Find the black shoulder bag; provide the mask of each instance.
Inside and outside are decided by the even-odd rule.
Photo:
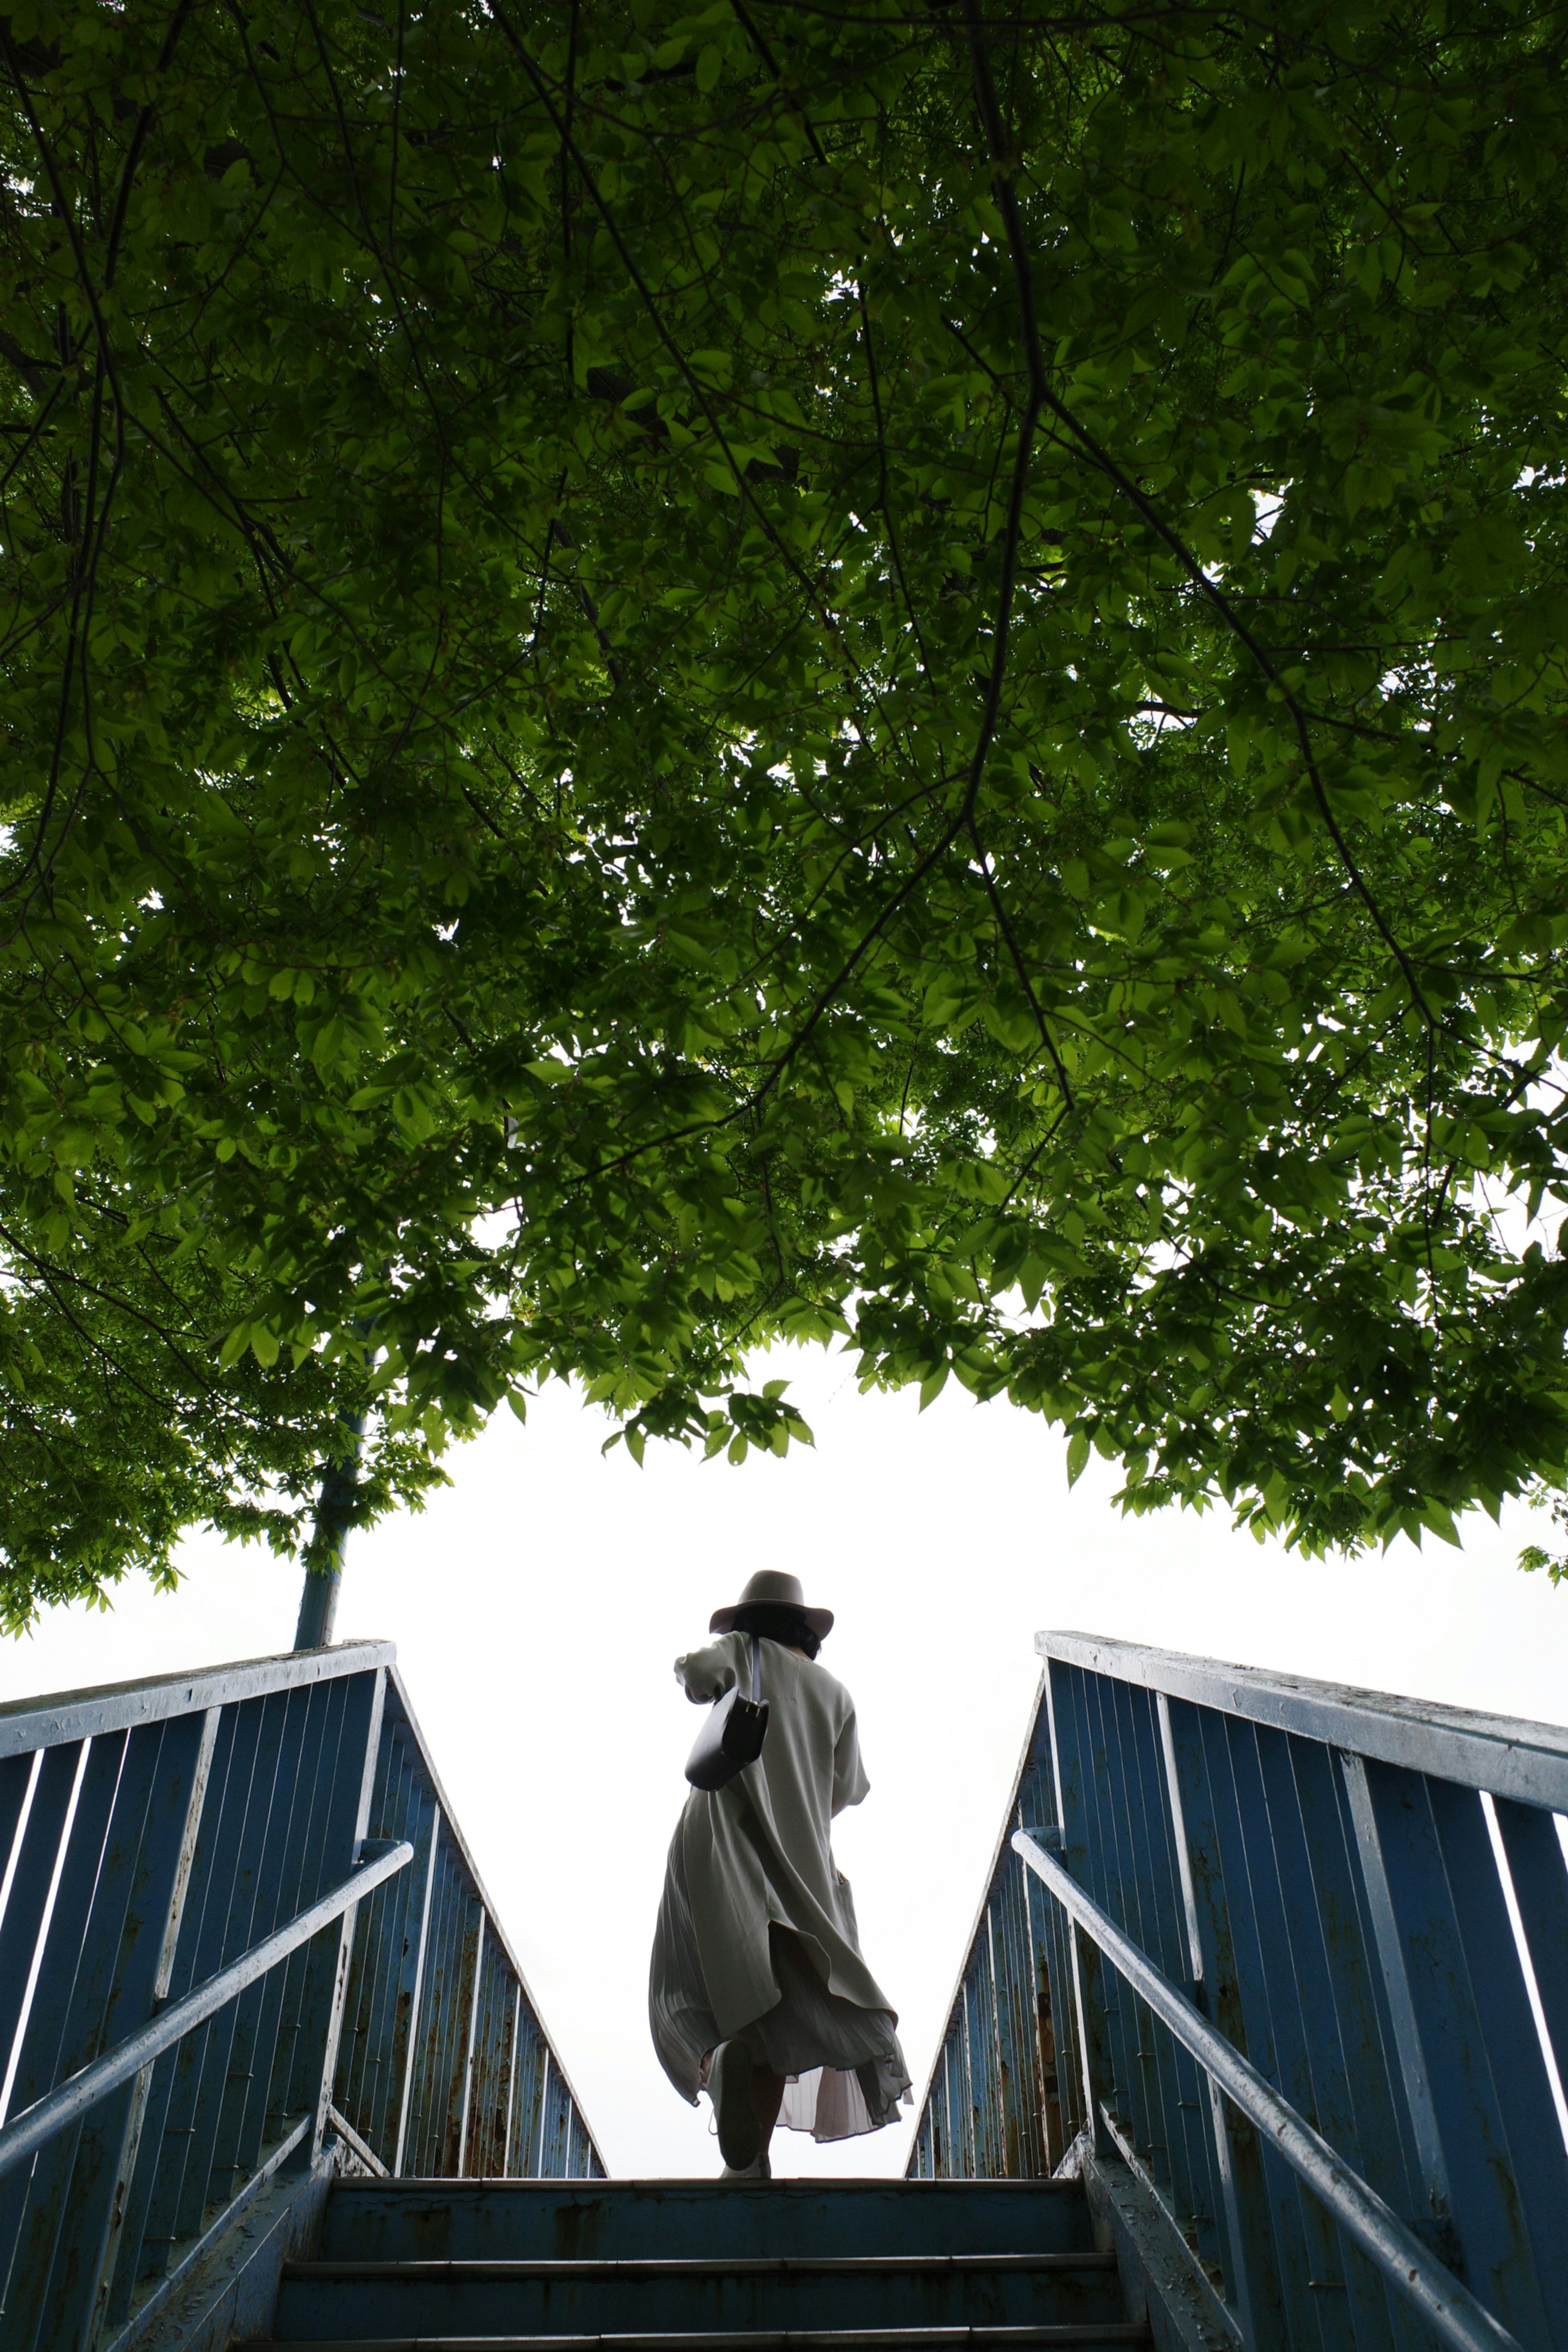
[[[723,1787],[761,1754],[768,1723],[769,1705],[760,1698],[760,1667],[756,1635],[748,1635],[751,1656],[751,1697],[742,1697],[738,1684],[713,1703],[685,1766],[686,1779],[696,1788],[712,1792]]]

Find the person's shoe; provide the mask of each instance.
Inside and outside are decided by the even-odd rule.
[[[722,2180],[742,2181],[772,2181],[770,2158],[765,2151],[760,2151],[750,2166],[740,2170],[725,2166],[721,2177]]]
[[[729,2172],[747,2172],[757,2158],[761,2137],[760,2127],[751,2100],[752,2057],[747,2044],[738,2040],[727,2040],[718,2046],[710,2063],[709,2086],[715,2114],[721,2151]]]

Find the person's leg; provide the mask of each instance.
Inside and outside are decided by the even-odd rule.
[[[727,2171],[744,2171],[755,2161],[758,2126],[755,2115],[753,2087],[754,2074],[753,2054],[744,2040],[734,2037],[721,2042],[710,2055],[708,2075],[721,2153]]]
[[[759,2153],[765,2158],[782,2104],[787,2078],[772,2071],[759,2062],[753,2062],[750,2095],[759,2131]]]

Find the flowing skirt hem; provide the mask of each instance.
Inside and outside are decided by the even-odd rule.
[[[890,2011],[865,2009],[829,1990],[796,1935],[775,1921],[770,1929],[769,1950],[779,1999],[738,2032],[758,2062],[786,2079],[779,2125],[825,2142],[870,2133],[895,2120],[900,2104],[910,2104],[911,2084]],[[650,1977],[650,2023],[663,2070],[682,2096],[694,2105],[706,2083],[708,2060],[722,2037],[708,2000],[678,1843],[672,1850]]]

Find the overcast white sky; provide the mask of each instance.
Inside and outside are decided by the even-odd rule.
[[[847,1358],[773,1356],[766,1371],[789,1374],[817,1434],[816,1450],[730,1465],[650,1445],[646,1469],[599,1451],[607,1424],[562,1390],[533,1406],[526,1430],[502,1412],[481,1439],[449,1457],[455,1485],[426,1511],[354,1539],[339,1617],[339,1636],[389,1636],[455,1808],[614,2174],[716,2172],[717,2146],[658,2071],[646,2029],[646,1969],[666,1849],[685,1790],[681,1766],[698,1724],[669,1669],[757,1566],[792,1569],[840,1619],[822,1659],[856,1696],[872,1794],[836,1826],[838,1858],[854,1885],[867,1958],[899,2011],[910,2068],[922,2086],[969,1933],[1034,1698],[1037,1627],[1072,1628],[1559,1723],[1568,1720],[1568,1593],[1515,1568],[1525,1517],[1467,1522],[1465,1552],[1399,1543],[1387,1558],[1310,1564],[1230,1532],[1222,1515],[1123,1521],[1105,1501],[1116,1480],[1097,1461],[1069,1495],[1061,1437],[1001,1402],[977,1407],[954,1385],[921,1417],[913,1394],[859,1397]],[[297,1610],[299,1570],[201,1538],[186,1547],[187,1580],[172,1599],[130,1585],[112,1613],[56,1611],[31,1640],[0,1644],[0,1698],[38,1694],[288,1649]],[[781,2134],[779,2172],[902,2172],[909,2126],[833,2150]]]

